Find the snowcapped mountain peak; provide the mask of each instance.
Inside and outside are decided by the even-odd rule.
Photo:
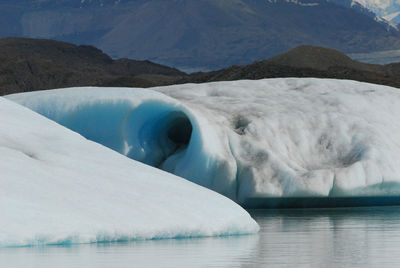
[[[117,5],[122,1],[120,0],[80,0],[80,5],[83,6],[98,6],[100,7],[113,5]]]
[[[353,2],[356,2],[360,4],[365,7],[370,8],[373,10],[378,9],[385,10],[397,3],[397,4],[400,3],[400,1],[392,0],[353,0]]]
[[[358,4],[370,10],[376,14],[379,17],[385,20],[393,23],[396,24],[400,23],[400,0],[353,0],[351,5],[355,5]]]
[[[382,23],[386,25],[388,30],[392,29],[399,30],[399,27],[397,23],[393,22],[388,19],[384,18],[386,17],[381,17],[375,16],[375,18],[374,18],[377,22]]]
[[[282,0],[287,3],[291,3],[296,4],[302,6],[317,6],[320,4],[317,2],[302,1],[298,0]],[[281,0],[266,0],[270,3],[276,3],[280,1]]]
[[[400,16],[398,21],[394,18],[399,14],[392,14],[395,13],[400,13],[400,6],[398,3],[400,3],[400,0],[327,0],[329,2],[355,10],[358,12],[368,16],[373,19],[377,22],[386,27],[387,31],[398,31],[398,24],[400,21]],[[399,1],[397,3],[394,1]]]

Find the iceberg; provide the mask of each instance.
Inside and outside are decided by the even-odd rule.
[[[400,195],[400,110],[400,90],[390,87],[343,80],[304,78],[284,78],[252,81],[237,81],[178,85],[148,89],[122,88],[98,88],[90,87],[61,89],[9,95],[7,98],[23,105],[71,129],[128,157],[169,172],[216,191],[241,204],[253,198],[287,198],[396,197]]]
[[[86,139],[80,135],[26,108],[4,98],[0,98],[0,247],[45,245],[50,244],[59,245],[113,241],[124,241],[148,239],[175,238],[248,234],[257,232],[259,227],[244,209],[231,200],[219,194],[174,175],[130,159],[106,147]]]

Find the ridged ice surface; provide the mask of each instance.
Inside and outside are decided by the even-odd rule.
[[[400,90],[394,88],[351,81],[320,79],[305,79],[290,78],[210,83],[197,85],[189,84],[149,89],[109,88],[72,88],[12,95],[8,98],[24,105],[95,141],[103,144],[132,158],[168,171],[219,192],[241,203],[252,197],[294,197],[387,196],[400,195]]]
[[[133,240],[246,234],[257,232],[258,226],[245,210],[229,199],[212,191],[171,174],[130,159],[99,144],[93,142],[26,108],[0,97],[0,247],[9,246],[27,246],[49,244],[62,244]]]

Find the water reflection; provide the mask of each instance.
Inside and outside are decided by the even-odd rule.
[[[137,242],[82,245],[63,247],[4,248],[0,249],[0,267],[104,267],[255,267],[396,267],[400,262],[400,207],[376,207],[378,208],[294,210],[259,210],[250,212],[260,225],[261,229],[259,235],[232,237],[141,241]]]
[[[66,267],[70,268],[77,267],[111,267],[113,268],[132,267],[209,267],[213,266],[220,267],[232,267],[239,264],[242,258],[247,259],[254,250],[257,245],[259,235],[252,235],[250,236],[224,237],[216,238],[180,239],[174,239],[143,241],[124,243],[108,243],[85,245],[76,245],[67,247],[63,246],[55,246],[24,248],[6,248],[0,249],[0,267],[53,267],[62,268]]]
[[[400,257],[398,253],[400,248],[400,207],[376,207],[374,208],[353,208],[331,209],[301,210],[252,211],[253,216],[261,226],[260,237],[256,250],[250,258],[257,261],[257,264],[283,266],[312,267],[370,267],[383,266],[392,267],[400,263]]]

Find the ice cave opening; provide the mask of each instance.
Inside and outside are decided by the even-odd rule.
[[[179,159],[183,157],[189,146],[193,135],[193,125],[188,115],[178,107],[164,103],[151,101],[142,104],[132,111],[125,122],[122,127],[124,134],[125,149],[123,153],[127,156],[131,158],[150,165],[156,167],[172,172],[174,171]]]
[[[183,113],[179,112],[177,112],[182,114],[180,115],[174,116],[173,120],[169,126],[168,125],[167,135],[170,140],[176,144],[178,148],[181,147],[187,147],[188,143],[189,143],[193,128],[189,120]]]

